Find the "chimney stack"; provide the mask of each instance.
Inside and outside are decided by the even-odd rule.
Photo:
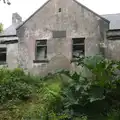
[[[13,13],[12,16],[12,24],[21,23],[22,21],[22,17],[17,13]]]

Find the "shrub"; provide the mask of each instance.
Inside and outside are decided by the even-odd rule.
[[[9,70],[4,68],[5,69],[0,69],[0,94],[1,92],[0,97],[0,103],[2,104],[8,102],[10,100],[17,100],[17,99],[21,100],[25,101],[23,100],[28,100],[33,94],[33,92],[34,94],[36,90],[37,92],[40,86],[40,81],[37,80],[34,76],[26,75],[25,74],[23,70],[19,69],[18,68],[13,70]]]
[[[106,59],[103,58],[99,56],[94,56],[92,57],[80,58],[78,62],[78,65],[80,65],[88,70],[91,75],[89,76],[83,76],[81,75],[83,74],[79,73],[70,74],[70,72],[61,72],[63,73],[70,77],[72,80],[68,85],[63,91],[63,100],[64,106],[63,111],[67,114],[71,115],[72,120],[73,119],[76,117],[80,118],[81,115],[85,115],[88,116],[88,120],[105,119],[107,120],[107,115],[111,110],[120,108],[120,101],[119,103],[120,97],[119,91],[120,87],[120,75],[119,77],[120,64],[119,62]]]
[[[11,70],[5,69],[0,69],[0,104],[1,102],[0,111],[0,119],[15,120],[33,120],[37,119],[44,120],[98,120],[119,120],[120,116],[119,117],[120,111],[120,76],[119,72],[120,68],[120,62],[106,59],[100,56],[95,56],[91,57],[79,58],[77,63],[82,66],[82,68],[86,70],[87,74],[83,75],[81,71],[72,73],[69,71],[60,71],[41,78],[39,76],[27,75],[20,69]]]

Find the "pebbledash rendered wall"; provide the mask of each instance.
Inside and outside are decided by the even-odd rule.
[[[72,38],[79,38],[84,37],[85,39],[85,56],[90,56],[95,55],[100,53],[100,49],[99,44],[102,42],[106,42],[106,32],[109,28],[109,21],[101,17],[90,10],[76,1],[74,0],[50,0],[46,3],[27,20],[19,27],[17,29],[17,35],[19,39],[19,43],[18,47],[19,51],[19,63],[22,68],[32,73],[36,74],[40,74],[44,75],[48,73],[56,70],[65,68],[66,69],[75,69],[75,64],[71,63],[72,57]],[[35,62],[35,44],[36,40],[40,40],[42,39],[47,39],[47,58],[48,59],[43,62]],[[66,36],[59,38],[53,38],[53,31],[64,31],[66,32]]]
[[[0,48],[6,48],[6,62],[4,62],[0,63],[0,68],[4,67],[8,67],[9,69],[13,69],[18,67],[18,55],[19,57],[18,48],[18,39],[17,41],[18,37],[14,37],[8,36],[10,37],[0,37]]]

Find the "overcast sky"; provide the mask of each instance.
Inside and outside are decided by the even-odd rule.
[[[9,27],[7,26],[11,25],[11,21],[12,13],[17,12],[22,16],[23,20],[27,19],[32,13],[36,11],[36,9],[37,9],[48,0],[10,0],[12,4],[10,6],[2,3],[1,1],[0,4],[0,22],[4,24],[4,28]],[[78,0],[78,1],[86,6],[92,10],[99,14],[105,14],[120,13],[120,0]]]

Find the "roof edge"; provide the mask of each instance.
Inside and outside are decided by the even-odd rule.
[[[0,41],[0,44],[11,44],[18,43],[18,42],[17,38],[16,40],[10,40],[4,41]]]
[[[109,23],[110,23],[110,21],[98,14],[93,11],[87,7],[76,0],[72,0],[75,2],[86,9],[99,17],[105,21]]]
[[[0,35],[0,39],[2,37],[16,37],[18,35]]]
[[[120,31],[120,29],[110,29],[106,32],[113,31]]]
[[[116,15],[120,14],[119,11],[118,13],[113,13],[107,14],[103,14],[100,16],[112,15]]]
[[[15,29],[17,30],[21,27],[30,19],[40,10],[48,3],[52,0],[49,0],[47,1],[39,8],[30,16],[20,25]]]

